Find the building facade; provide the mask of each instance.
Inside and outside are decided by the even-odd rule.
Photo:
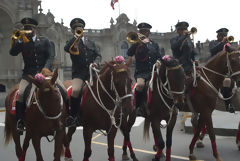
[[[37,29],[38,35],[48,37],[48,39],[54,43],[55,49],[54,67],[58,67],[59,71],[59,79],[64,80],[71,79],[71,63],[69,54],[65,53],[63,49],[65,44],[72,36],[71,30],[65,26],[63,22],[59,23],[54,21],[54,16],[49,9],[47,14],[42,13],[41,2],[40,0],[1,0],[0,3],[0,74],[0,86],[8,91],[14,84],[18,83],[22,73],[23,63],[21,55],[14,57],[9,54],[10,42],[10,38],[14,29],[21,29],[20,20],[24,17],[31,17],[36,19],[39,23],[39,25]],[[112,60],[115,56],[120,55],[125,57],[130,44],[126,40],[127,32],[133,31],[137,32],[137,23],[134,19],[132,24],[126,14],[121,13],[115,22],[111,17],[110,21],[109,28],[101,29],[85,29],[84,35],[95,42],[98,49],[102,57],[101,62]],[[169,32],[165,33],[152,32],[150,37],[159,44],[162,53],[171,55],[170,39],[176,35],[171,29]],[[0,107],[4,105],[4,100],[6,92],[0,92]],[[201,49],[205,55],[209,55],[208,50],[204,49]],[[200,45],[200,49],[207,46]]]

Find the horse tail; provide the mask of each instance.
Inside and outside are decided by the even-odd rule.
[[[5,115],[5,123],[4,134],[5,142],[5,146],[7,146],[12,138],[12,131],[10,118],[10,114],[8,109],[7,109],[9,105],[9,99],[10,101],[9,96],[10,95],[8,95],[5,100],[5,106],[6,110]]]
[[[147,119],[145,119],[144,124],[144,133],[143,134],[144,140],[149,139],[149,135],[150,121]]]

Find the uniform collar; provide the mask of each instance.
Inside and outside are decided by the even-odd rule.
[[[35,42],[37,38],[36,33],[32,38],[33,42]]]

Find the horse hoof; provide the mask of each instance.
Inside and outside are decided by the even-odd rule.
[[[130,159],[127,154],[122,154],[122,160],[129,160]]]
[[[156,145],[153,145],[153,150],[156,152],[158,148],[157,147]]]
[[[238,146],[238,150],[240,151],[240,146]]]
[[[189,161],[196,161],[197,159],[195,155],[194,154],[190,154],[189,157]]]
[[[74,161],[72,160],[74,159],[70,158],[65,157],[64,160],[65,161]]]
[[[152,161],[160,161],[160,158],[153,158]]]
[[[204,145],[202,141],[198,141],[196,144],[196,147],[199,148],[203,148],[204,146]]]
[[[138,161],[138,160],[135,155],[132,157],[132,160],[134,161]]]

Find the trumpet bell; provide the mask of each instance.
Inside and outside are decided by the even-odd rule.
[[[74,32],[74,34],[78,37],[82,37],[83,35],[83,29],[79,27],[77,27]]]
[[[227,41],[229,42],[233,42],[234,41],[234,37],[233,36],[229,36],[228,38],[227,36]]]
[[[127,34],[127,38],[126,38],[129,43],[134,44],[138,42],[139,40],[138,34],[135,32],[130,32]]]
[[[192,35],[193,34],[196,34],[197,32],[197,28],[196,27],[192,27],[190,31]]]

